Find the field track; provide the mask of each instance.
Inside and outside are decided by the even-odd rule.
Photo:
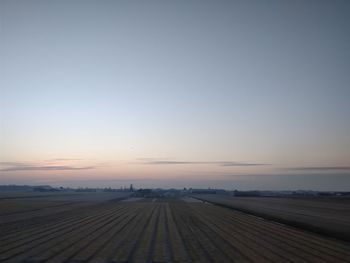
[[[65,211],[52,216],[23,221],[16,221],[0,225],[0,262],[184,262],[350,262],[350,247],[348,243],[320,236],[239,212],[209,204],[184,202],[179,199],[158,199],[132,202],[106,202],[87,207],[83,206],[74,210]]]

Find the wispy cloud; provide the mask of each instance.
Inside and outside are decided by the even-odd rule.
[[[260,166],[269,165],[271,164],[257,163],[247,163],[243,162],[227,161],[183,161],[169,160],[150,158],[138,158],[139,164],[158,165],[193,165],[209,164],[223,166]]]
[[[311,166],[309,167],[292,167],[286,168],[283,170],[300,171],[350,171],[350,166]]]
[[[0,162],[0,166],[25,166],[26,164],[19,162]]]
[[[272,164],[266,163],[252,163],[236,162],[216,162],[222,166],[263,166],[270,165]]]
[[[88,166],[78,167],[66,165],[41,165],[24,163],[14,162],[0,162],[0,165],[4,168],[0,168],[0,171],[53,171],[58,170],[56,171],[71,170],[84,170],[93,169],[96,167],[94,166]]]
[[[163,165],[171,165],[188,164],[200,164],[203,162],[199,162],[183,161],[147,161],[142,164],[146,164]]]
[[[47,161],[79,161],[84,160],[86,159],[71,158],[55,158],[46,160]]]

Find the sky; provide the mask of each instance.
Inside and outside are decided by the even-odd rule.
[[[203,1],[151,1],[14,0],[1,0],[0,8],[0,184],[47,184],[58,186],[118,187],[132,183],[137,187],[213,187],[229,189],[314,190],[350,190],[350,15],[350,1],[279,0]]]

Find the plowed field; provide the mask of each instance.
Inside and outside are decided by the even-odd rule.
[[[132,202],[106,202],[77,208],[52,215],[44,215],[40,218],[10,222],[0,225],[0,262],[165,262],[350,262],[350,247],[347,243],[269,221],[233,210],[208,204],[192,202],[185,202],[179,199],[145,199]]]

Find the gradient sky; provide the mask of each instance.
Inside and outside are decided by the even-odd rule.
[[[295,189],[350,190],[350,1],[248,1],[67,1],[0,0],[0,159],[0,184],[44,184],[74,186],[119,186],[133,183],[138,187],[223,187],[229,189]]]

